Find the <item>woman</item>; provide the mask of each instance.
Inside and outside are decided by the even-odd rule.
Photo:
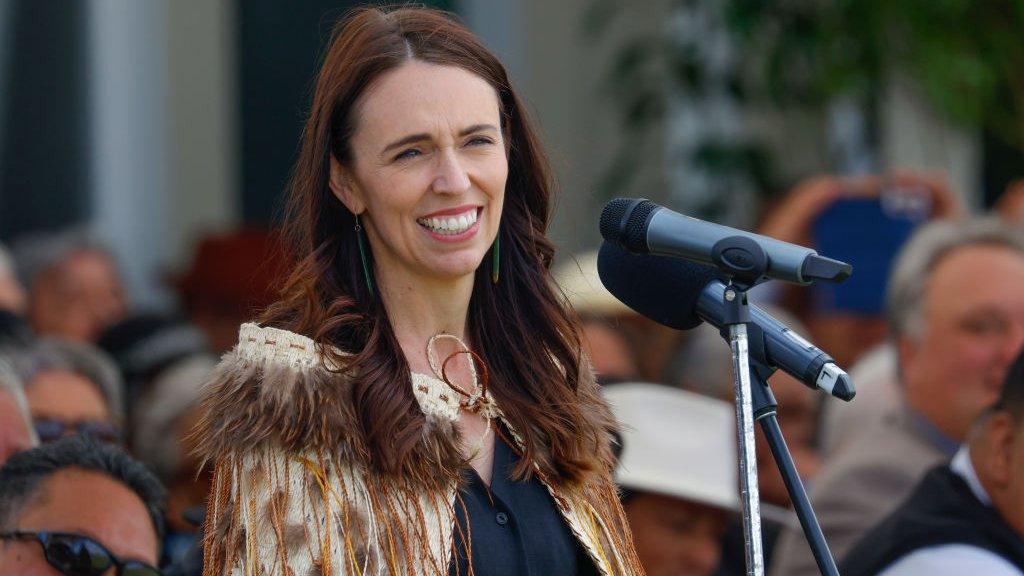
[[[278,301],[257,324],[242,325],[239,345],[225,359],[207,393],[207,412],[200,428],[203,455],[217,463],[207,519],[205,573],[288,574],[640,574],[610,472],[614,463],[608,440],[615,421],[599,396],[580,344],[575,321],[551,287],[548,270],[554,250],[545,236],[552,183],[547,162],[500,63],[464,28],[434,10],[356,10],[338,27],[322,64],[291,187],[291,217],[285,229],[294,235],[299,260]]]

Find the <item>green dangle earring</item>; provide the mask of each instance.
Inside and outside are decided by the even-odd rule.
[[[357,239],[357,243],[364,275],[366,285],[370,293],[374,294],[374,286],[367,259],[364,238],[364,232],[359,220],[359,216],[355,214],[355,230]]]
[[[497,284],[499,280],[500,268],[500,228],[492,246],[492,272],[491,276],[492,284]]]

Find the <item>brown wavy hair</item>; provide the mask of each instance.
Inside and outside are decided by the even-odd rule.
[[[336,26],[319,73],[290,186],[285,228],[299,261],[283,286],[281,300],[264,311],[262,322],[312,337],[333,360],[353,373],[352,400],[364,437],[355,439],[378,473],[400,475],[411,470],[407,462],[427,423],[411,391],[409,367],[391,327],[381,299],[365,283],[354,230],[355,218],[329,189],[330,158],[351,167],[352,157],[349,141],[355,130],[355,108],[360,95],[377,79],[411,59],[459,67],[487,80],[499,96],[509,167],[500,232],[500,282],[490,282],[491,264],[478,267],[468,313],[468,336],[490,372],[490,391],[525,443],[523,456],[513,475],[527,479],[535,466],[553,482],[582,483],[594,472],[606,477],[614,463],[608,441],[615,421],[601,399],[581,349],[577,318],[551,283],[549,270],[555,248],[546,236],[554,184],[548,160],[500,61],[468,30],[445,13],[420,7],[354,9]]]

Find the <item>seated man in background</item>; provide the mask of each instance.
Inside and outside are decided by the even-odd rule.
[[[994,220],[974,220],[933,222],[918,232],[902,250],[890,279],[887,301],[891,334],[897,349],[902,404],[871,426],[825,463],[810,492],[811,501],[834,557],[843,558],[857,540],[901,504],[929,469],[950,459],[964,440],[974,420],[998,399],[1004,378],[1024,339],[1024,237]],[[819,573],[801,530],[789,528],[781,536],[770,573],[779,576],[811,576]]]
[[[0,466],[15,453],[32,448],[38,444],[38,438],[34,430],[21,382],[5,360],[0,357]]]
[[[0,563],[4,574],[115,574],[138,576],[156,576],[163,528],[162,517],[163,488],[150,472],[119,449],[82,436],[78,436],[16,454],[0,470]]]
[[[632,530],[638,556],[648,576],[708,576],[714,573],[721,559],[721,542],[730,516],[738,507],[737,462],[733,411],[728,403],[661,385],[642,383],[623,383],[606,386],[604,394],[622,427],[621,452],[615,480],[622,489],[623,505]]]
[[[12,362],[24,386],[30,412],[40,440],[45,443],[76,433],[85,433],[110,442],[120,442],[123,410],[123,393],[121,379],[112,361],[100,350],[87,344],[51,339],[43,339],[11,356]]]
[[[14,246],[14,259],[21,279],[28,290],[26,317],[33,330],[39,335],[57,337],[80,342],[94,342],[101,332],[121,319],[127,310],[127,300],[124,287],[112,255],[98,242],[86,233],[78,230],[69,230],[61,233],[33,236],[19,240]]]
[[[848,576],[886,576],[949,575],[1024,576],[1024,356],[1022,352],[1009,372],[999,402],[979,418],[967,442],[958,452],[950,464],[937,467],[926,475],[909,499],[854,547],[843,563],[842,573]]]

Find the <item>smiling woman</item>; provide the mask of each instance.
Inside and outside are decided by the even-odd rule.
[[[331,189],[351,213],[361,215],[373,252],[381,289],[421,283],[420,277],[461,283],[467,295],[472,288],[473,274],[498,233],[508,171],[508,162],[501,128],[501,109],[496,90],[482,78],[460,67],[411,60],[378,79],[356,103],[356,126],[350,142],[348,161],[331,160]]]
[[[611,475],[614,463],[609,443],[615,420],[601,398],[581,346],[578,321],[553,288],[549,272],[554,249],[545,235],[553,186],[547,160],[500,63],[470,32],[441,12],[422,9],[358,9],[339,24],[323,61],[292,182],[286,232],[291,235],[296,263],[277,301],[256,324],[243,324],[238,346],[226,356],[206,391],[206,412],[197,432],[201,452],[216,468],[206,527],[205,573],[328,574],[580,574],[629,575],[641,573]]]

